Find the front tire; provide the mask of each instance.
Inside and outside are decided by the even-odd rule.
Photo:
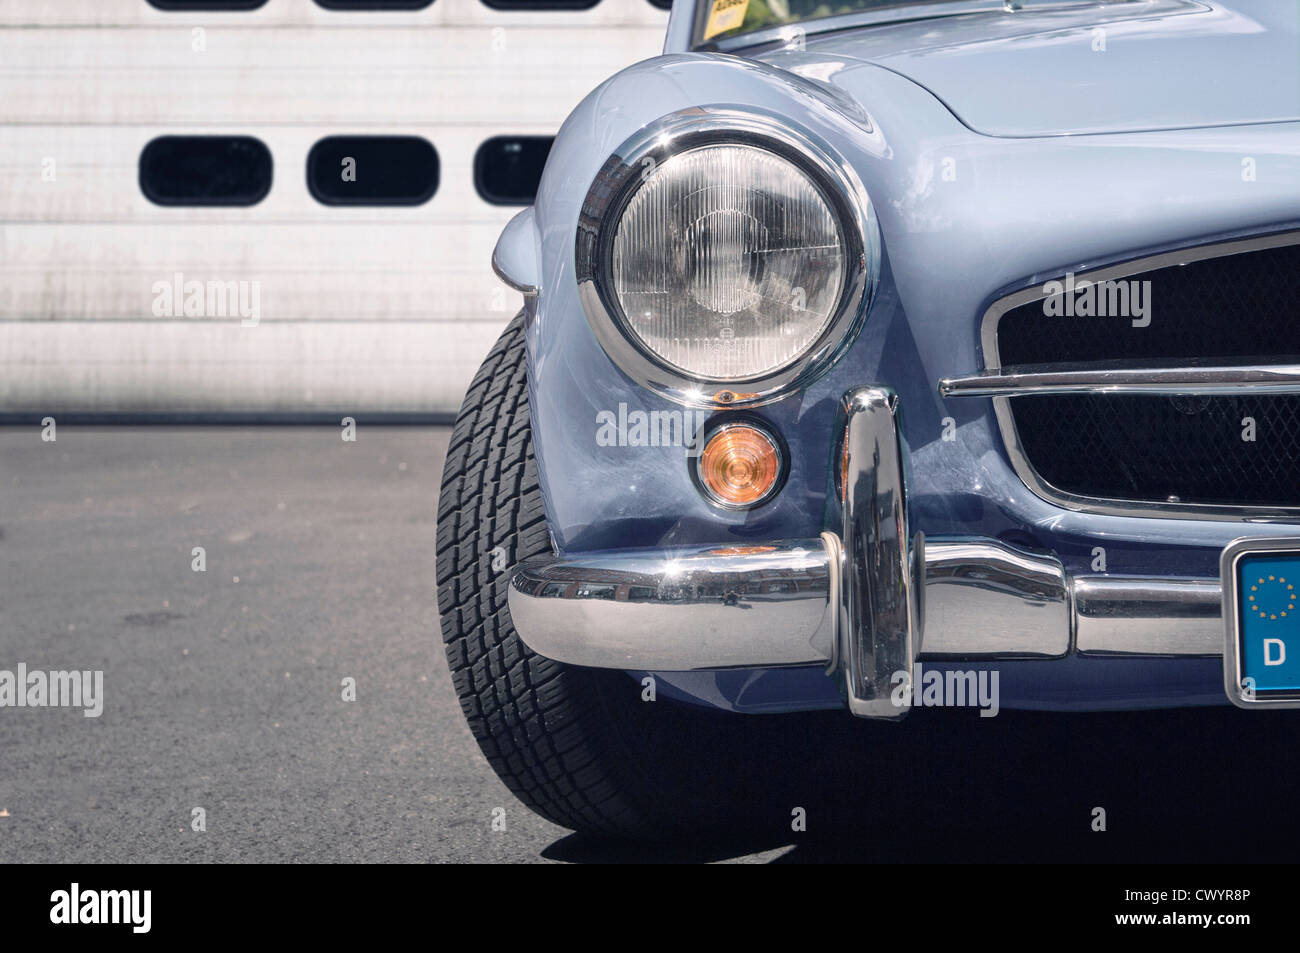
[[[521,641],[511,621],[506,595],[514,566],[528,557],[552,552],[533,453],[525,367],[523,319],[512,320],[471,383],[451,435],[439,501],[437,571],[440,620],[453,682],[472,732],[492,768],[518,799],[549,821],[577,831],[619,836],[663,838],[694,834],[778,841],[789,836],[792,808],[805,804],[829,781],[826,743],[848,726],[843,711],[753,717],[660,700],[642,701],[643,685],[623,672],[566,665],[535,654]]]
[[[532,448],[525,370],[522,315],[510,323],[470,385],[450,438],[439,501],[437,573],[440,621],[452,678],[469,726],[493,770],[524,804],[552,822],[575,830],[620,835],[649,834],[654,825],[641,806],[636,777],[630,777],[629,757],[614,725],[609,696],[619,693],[635,695],[640,686],[624,675],[564,665],[533,653],[519,638],[511,622],[506,599],[512,568],[527,557],[552,551]]]

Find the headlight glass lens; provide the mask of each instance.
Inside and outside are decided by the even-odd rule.
[[[646,172],[624,209],[613,235],[611,273],[613,292],[629,330],[660,360],[697,379],[742,380],[766,375],[800,358],[833,321],[844,288],[846,244],[838,216],[816,183],[797,165],[770,151],[742,144],[705,145],[673,156]]]

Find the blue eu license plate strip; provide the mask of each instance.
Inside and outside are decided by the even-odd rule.
[[[1225,632],[1224,670],[1227,695],[1240,707],[1300,707],[1300,539],[1237,539],[1225,549],[1221,562]]]

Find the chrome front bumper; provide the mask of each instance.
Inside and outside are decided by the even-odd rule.
[[[569,664],[640,671],[684,671],[820,664],[842,680],[851,712],[865,717],[898,718],[908,710],[891,702],[891,691],[918,660],[1053,658],[1069,654],[1217,656],[1223,652],[1220,580],[1068,575],[1058,559],[985,539],[926,539],[909,533],[902,443],[896,396],[882,389],[864,388],[846,394],[841,405],[841,468],[821,538],[734,545],[625,550],[533,557],[517,567],[509,588],[509,606],[516,631],[533,652]]]

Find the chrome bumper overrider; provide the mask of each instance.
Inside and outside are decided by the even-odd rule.
[[[822,664],[842,678],[851,712],[867,717],[898,718],[907,711],[889,699],[898,672],[910,672],[918,659],[1052,658],[1069,654],[1220,655],[1223,643],[1219,580],[1073,576],[1051,555],[1029,553],[989,539],[925,539],[909,532],[902,444],[896,396],[881,388],[861,388],[841,401],[842,434],[835,492],[820,539],[612,551],[533,557],[516,568],[509,589],[509,607],[516,630],[533,652],[574,665],[644,671],[682,671]]]

